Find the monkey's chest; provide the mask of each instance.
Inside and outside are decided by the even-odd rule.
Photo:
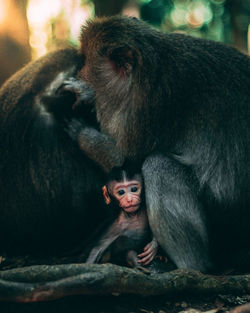
[[[138,254],[142,252],[145,246],[151,239],[151,235],[150,230],[148,226],[147,226],[142,229],[140,228],[129,229],[124,229],[118,237],[107,247],[103,253],[101,258],[100,263],[110,262],[121,265],[126,265],[126,261],[127,255],[129,251],[134,251]]]
[[[125,238],[119,240],[123,240],[125,244],[124,247],[125,250],[134,250],[138,252],[141,252],[141,249],[143,249],[145,245],[149,242],[150,238],[150,231],[148,226],[141,229],[130,229],[124,230],[123,234],[118,238]]]

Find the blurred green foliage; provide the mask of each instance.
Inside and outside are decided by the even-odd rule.
[[[187,33],[191,35],[211,39],[222,41],[229,43],[234,43],[234,33],[236,36],[241,33],[244,43],[242,43],[246,49],[247,33],[250,21],[250,0],[140,0],[141,8],[141,18],[154,25],[167,31],[178,31]]]
[[[119,14],[126,14],[139,17],[156,27],[169,32],[182,32],[193,36],[206,38],[224,42],[231,44],[242,50],[247,51],[247,46],[248,30],[250,22],[250,0],[75,0],[71,2],[58,0],[52,4],[57,3],[61,9],[53,20],[47,21],[51,26],[51,33],[47,47],[49,49],[54,45],[56,46],[65,45],[65,41],[71,44],[78,44],[79,33],[80,25],[84,24],[86,20],[95,16],[105,16]],[[35,8],[38,8],[37,0],[28,0],[33,3]],[[35,34],[32,39],[40,38]],[[44,5],[48,0],[41,1]]]
[[[134,15],[135,9],[139,12],[136,15],[158,28],[169,32],[177,31],[186,33],[191,35],[225,42],[234,45],[243,50],[247,51],[247,40],[250,21],[250,0],[92,0],[96,9],[96,15],[100,16],[118,14],[128,14],[127,8],[134,8],[128,12]],[[91,0],[81,0],[85,2]]]

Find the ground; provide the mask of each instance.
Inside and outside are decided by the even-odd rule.
[[[182,297],[174,299],[163,297],[151,297],[119,296],[99,297],[93,296],[89,297],[83,296],[68,297],[60,300],[42,303],[32,303],[28,304],[20,303],[0,303],[0,312],[3,313],[178,313],[183,312],[192,313],[200,312],[213,313],[218,313],[229,312],[229,310],[236,306],[250,301],[250,295],[241,297],[237,296],[225,296],[221,295],[210,297],[186,297],[183,295]]]

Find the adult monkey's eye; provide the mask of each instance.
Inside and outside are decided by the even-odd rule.
[[[124,195],[125,194],[125,190],[122,189],[120,190],[116,193],[120,196]]]
[[[138,191],[138,187],[134,186],[135,187],[131,187],[131,192],[137,192]]]

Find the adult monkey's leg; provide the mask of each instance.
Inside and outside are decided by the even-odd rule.
[[[160,245],[178,268],[190,268],[199,270],[205,272],[211,269],[211,265],[207,230],[205,217],[200,203],[197,196],[197,190],[195,181],[192,177],[190,170],[179,163],[175,160],[159,154],[155,154],[147,158],[143,165],[142,169],[145,183],[146,203],[150,225],[153,233]]]

